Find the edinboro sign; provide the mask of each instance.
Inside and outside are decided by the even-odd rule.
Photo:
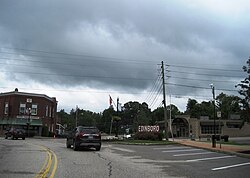
[[[159,130],[160,130],[158,125],[153,125],[155,126],[146,125],[148,126],[138,126],[138,132],[159,132]]]

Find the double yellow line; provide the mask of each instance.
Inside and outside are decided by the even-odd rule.
[[[38,173],[36,174],[35,178],[54,178],[55,173],[57,168],[57,157],[55,153],[51,150],[48,148],[43,146],[31,144],[33,145],[40,148],[45,151],[46,151],[47,155],[46,153],[46,158],[44,163],[42,167]]]
[[[42,147],[47,153],[45,162],[44,162],[43,166],[39,172],[35,177],[36,178],[47,178],[50,171],[51,170],[51,174],[50,174],[49,178],[53,178],[55,174],[57,167],[57,159],[56,155],[53,151],[48,148],[44,147]],[[52,165],[54,159],[54,164],[52,170],[51,169],[51,167]]]

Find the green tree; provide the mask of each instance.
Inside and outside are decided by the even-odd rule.
[[[75,118],[73,114],[69,114],[67,113],[62,109],[63,110],[59,110],[61,111],[57,113],[57,114],[59,121],[62,125],[66,125],[68,127],[65,129],[69,130],[73,129],[75,126]]]
[[[175,118],[176,114],[177,115],[183,114],[179,111],[178,107],[172,104],[170,105],[169,105],[165,108],[167,108],[167,114],[168,112],[167,118],[169,118],[170,114],[170,107],[171,109],[171,118]]]
[[[213,104],[210,100],[209,102],[203,101],[200,103],[199,104],[196,100],[192,99],[189,99],[187,104],[186,111],[183,113],[190,115],[190,117],[196,118],[200,118],[200,116],[210,116],[208,117],[213,118]]]
[[[99,123],[100,124],[100,128],[98,128],[106,133],[109,133],[110,132],[110,128],[112,123],[111,124],[112,120],[112,116],[115,116],[116,112],[112,107],[109,108],[104,110],[102,115],[101,120]],[[102,127],[101,125],[102,123]]]
[[[222,117],[224,119],[228,119],[231,113],[232,114],[240,114],[241,111],[240,106],[240,98],[237,96],[232,96],[234,95],[229,96],[223,93],[220,93],[216,98],[217,106],[219,111],[221,111]]]
[[[240,88],[239,93],[243,98],[242,97],[241,101],[243,108],[243,114],[242,114],[245,121],[250,122],[250,56],[246,63],[248,64],[242,68],[245,73],[246,71],[246,78],[239,84],[235,86]]]
[[[145,102],[141,104],[141,103],[135,101],[135,102],[130,101],[130,102],[124,104],[124,108],[122,112],[122,121],[121,121],[123,125],[128,125],[133,126],[133,130],[136,131],[139,125],[146,125],[150,123],[151,117],[151,112],[148,106]]]
[[[212,119],[213,117],[214,119],[214,115],[213,102],[211,101],[205,102],[207,101],[203,101],[199,104],[198,117],[203,116],[210,116],[208,117]]]
[[[163,121],[164,119],[164,108],[163,107],[159,107],[153,111],[151,115],[151,124],[154,124],[158,121]]]
[[[187,103],[186,110],[184,113],[190,115],[190,117],[198,118],[199,117],[199,113],[198,115],[200,108],[199,110],[199,105],[197,101],[195,99],[191,99],[189,98]]]

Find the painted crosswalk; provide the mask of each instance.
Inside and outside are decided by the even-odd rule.
[[[250,162],[246,162],[248,163],[244,163],[232,165],[221,167],[211,169],[212,171],[216,171],[226,169],[238,167],[243,166],[250,165]]]
[[[195,151],[199,151],[202,149],[183,149],[179,150],[173,150],[161,151],[164,153],[168,153],[181,152],[188,152]]]
[[[202,155],[210,154],[214,154],[216,152],[198,152],[196,153],[190,153],[178,154],[172,155],[175,157],[185,156],[189,156]]]

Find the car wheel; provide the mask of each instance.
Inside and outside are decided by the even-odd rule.
[[[101,147],[102,146],[99,146],[95,147],[96,151],[100,151]]]
[[[11,139],[14,140],[14,135],[12,135]]]
[[[25,137],[23,137],[22,140],[25,140]]]
[[[5,139],[8,139],[8,136],[6,134]]]
[[[78,150],[78,147],[75,141],[73,141],[73,150],[76,151]]]
[[[67,148],[71,148],[71,144],[68,143],[68,139],[66,142],[66,146]]]

